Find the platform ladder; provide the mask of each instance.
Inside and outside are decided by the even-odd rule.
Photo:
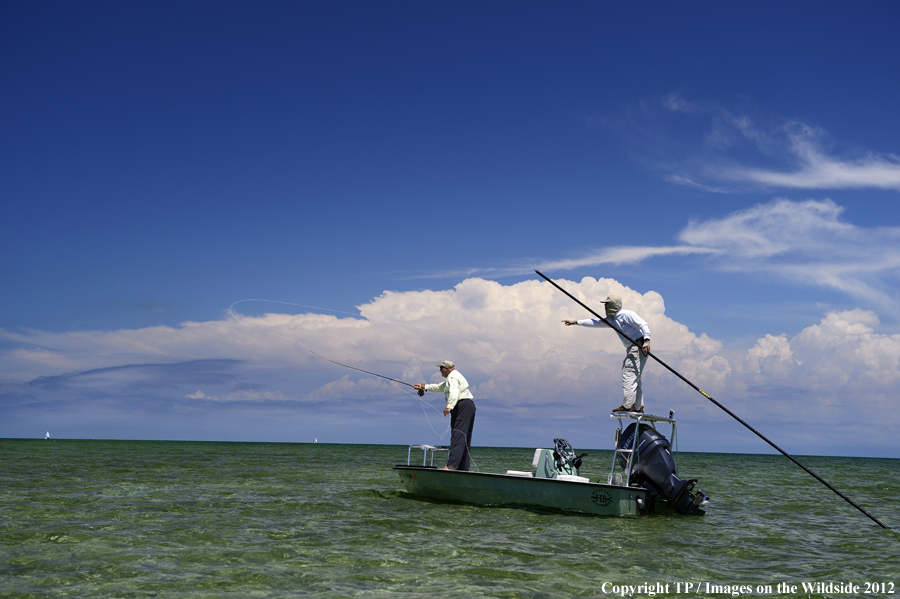
[[[663,422],[671,424],[672,428],[670,439],[672,448],[674,447],[676,432],[676,424],[674,418],[674,411],[670,411],[669,418],[636,412],[617,412],[611,414],[611,419],[619,419],[619,425],[616,430],[612,464],[607,484],[621,486],[630,486],[630,478],[633,464],[639,463],[640,426],[642,422],[649,422],[653,429],[656,430],[656,422]],[[618,448],[619,442],[623,429],[622,419],[635,420],[635,433],[631,448]],[[615,472],[620,454],[627,462],[622,474]],[[617,474],[619,475],[619,480],[615,479]]]

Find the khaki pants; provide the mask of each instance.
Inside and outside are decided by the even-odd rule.
[[[639,411],[643,406],[643,397],[641,385],[641,375],[647,360],[648,356],[643,353],[638,345],[632,345],[627,354],[623,362],[622,373],[622,377],[624,397],[622,405],[627,408],[633,408]]]

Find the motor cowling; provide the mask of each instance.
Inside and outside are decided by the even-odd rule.
[[[636,430],[640,431],[636,456],[632,459],[630,480],[665,499],[669,506],[681,514],[703,514],[702,505],[706,505],[707,499],[702,490],[692,493],[697,479],[682,480],[677,475],[674,459],[671,454],[669,440],[651,426],[640,422],[639,430],[633,422],[622,433],[617,444],[618,449],[633,449]],[[628,468],[628,453],[617,452],[617,460],[623,470]]]

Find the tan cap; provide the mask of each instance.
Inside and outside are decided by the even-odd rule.
[[[446,360],[441,363],[436,365],[440,368],[441,367],[451,369],[455,368],[455,366],[453,362],[448,360]]]
[[[619,295],[610,294],[607,298],[601,301],[605,304],[605,308],[608,318],[619,312],[622,308],[622,299]]]
[[[601,301],[602,303],[607,304],[612,304],[620,309],[621,309],[622,305],[622,298],[619,296],[611,293],[608,297]]]

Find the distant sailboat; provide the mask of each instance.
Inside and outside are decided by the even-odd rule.
[[[314,438],[314,443],[317,443],[317,438],[318,437]]]
[[[44,439],[49,439],[50,437],[50,433],[48,432],[46,432]]]

